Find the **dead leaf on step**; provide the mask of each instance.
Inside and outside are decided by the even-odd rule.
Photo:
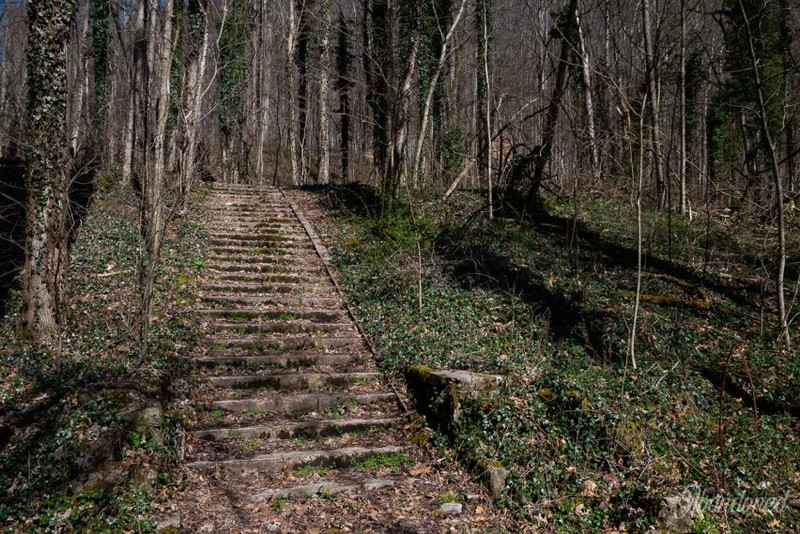
[[[219,480],[221,479],[221,469],[219,465],[217,465],[214,472],[212,476],[214,479]]]
[[[480,505],[478,505],[475,510],[475,514],[483,514],[485,511],[484,507]]]
[[[418,464],[409,471],[410,476],[418,476],[427,474],[431,472],[431,467],[427,464]]]

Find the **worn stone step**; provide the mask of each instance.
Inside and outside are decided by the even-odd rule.
[[[296,351],[315,351],[321,349],[334,351],[347,349],[354,350],[361,350],[366,347],[364,341],[360,336],[338,337],[323,337],[303,334],[290,337],[276,337],[270,338],[262,336],[240,336],[229,338],[219,338],[212,340],[214,349],[226,349],[237,348],[251,350],[283,352]]]
[[[297,266],[304,266],[318,268],[323,268],[318,255],[310,252],[302,255],[292,255],[282,254],[278,255],[266,254],[255,254],[251,253],[243,254],[221,254],[217,255],[206,253],[207,265],[222,264],[235,264],[270,265],[287,269],[293,269]]]
[[[292,451],[273,454],[265,454],[245,459],[235,459],[216,461],[208,461],[194,462],[187,464],[188,468],[203,471],[213,471],[219,468],[226,471],[245,472],[276,473],[306,465],[313,465],[337,467],[346,467],[356,460],[386,454],[396,454],[404,451],[404,447],[394,446],[386,446],[382,447],[349,447],[330,450],[318,450]]]
[[[315,334],[323,334],[351,332],[355,334],[357,331],[352,323],[347,322],[341,323],[322,323],[296,320],[290,321],[277,320],[275,321],[265,321],[260,323],[238,322],[214,322],[208,325],[209,329],[215,332],[235,332],[239,334],[271,334],[275,333],[284,334],[296,334],[300,333]]]
[[[274,272],[268,273],[236,272],[222,272],[216,273],[207,271],[204,276],[205,280],[218,281],[247,282],[258,283],[319,283],[330,279],[322,274],[315,275],[307,273],[293,273],[289,272],[279,273]]]
[[[331,297],[335,296],[335,287],[330,283],[272,283],[268,282],[262,283],[249,283],[241,282],[234,284],[221,282],[205,281],[201,286],[203,294],[231,295],[240,294],[261,294],[272,295],[291,294],[298,295],[310,293],[314,293],[318,296]]]
[[[276,422],[269,424],[232,428],[220,428],[190,431],[190,435],[197,439],[212,441],[227,441],[231,439],[246,439],[258,437],[264,439],[290,439],[301,436],[312,438],[356,432],[376,428],[389,428],[394,427],[402,423],[403,417],[385,418],[328,419],[296,422]]]
[[[283,255],[291,253],[315,251],[313,245],[310,241],[302,242],[298,242],[292,243],[271,243],[258,246],[218,245],[209,245],[208,251],[217,255],[225,253],[240,254],[246,254]]]
[[[211,231],[206,233],[210,239],[229,239],[250,242],[262,240],[273,240],[286,238],[295,240],[300,239],[308,239],[307,235],[304,231],[290,228],[280,229],[265,229],[255,230],[248,228],[221,228],[217,231]]]
[[[263,235],[248,239],[244,239],[240,237],[234,238],[209,238],[208,243],[211,248],[247,248],[268,249],[274,247],[288,248],[293,247],[307,248],[306,245],[312,244],[310,240],[302,236],[296,237],[291,237],[284,235]]]
[[[223,319],[234,321],[251,321],[259,319],[266,319],[288,321],[298,320],[322,322],[324,323],[341,322],[347,317],[345,310],[339,309],[307,309],[288,310],[286,309],[201,309],[194,312],[199,316]]]
[[[321,275],[325,273],[323,266],[310,263],[297,261],[293,264],[282,263],[275,261],[270,263],[266,262],[252,263],[254,262],[243,262],[209,261],[205,263],[206,272],[254,273],[265,274],[294,274],[298,276],[309,274],[316,274]]]
[[[397,397],[392,393],[316,393],[294,394],[281,393],[275,395],[252,398],[217,400],[207,403],[206,407],[209,411],[218,410],[233,412],[246,412],[250,411],[264,413],[295,414],[318,412],[334,407],[351,405],[362,406],[397,403]]]
[[[343,300],[339,297],[319,297],[315,296],[297,297],[273,295],[257,296],[239,296],[208,294],[200,296],[201,301],[207,303],[221,306],[230,306],[233,310],[237,306],[276,306],[284,308],[295,308],[299,310],[310,308],[321,308],[340,309],[343,305]]]
[[[272,488],[259,491],[251,495],[250,499],[254,501],[261,501],[265,500],[331,494],[349,492],[370,492],[397,485],[403,482],[403,480],[379,478],[372,478],[351,483],[340,483],[333,481],[318,481],[313,483],[280,488]]]
[[[358,365],[365,361],[365,357],[360,354],[334,353],[265,353],[253,355],[212,355],[195,358],[198,363],[205,366],[231,366],[247,368],[260,367],[274,367],[279,368],[294,367]]]
[[[205,377],[205,380],[215,387],[220,388],[242,389],[255,388],[264,388],[276,390],[307,390],[328,387],[339,387],[352,384],[380,381],[380,372],[324,373],[290,372],[292,373],[255,374],[249,375],[230,375]]]

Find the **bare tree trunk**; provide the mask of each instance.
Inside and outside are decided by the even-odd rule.
[[[428,88],[417,141],[413,175],[413,184],[416,188],[419,183],[422,155],[428,123],[430,119],[432,102],[441,72],[447,58],[448,50],[453,35],[464,13],[467,2],[466,0],[462,0],[458,11],[445,37],[437,66]]]
[[[680,0],[680,7],[681,28],[680,47],[680,103],[679,162],[680,212],[685,215],[687,211],[687,179],[686,175],[687,167],[687,149],[686,145],[687,127],[686,88],[686,19],[685,0]]]
[[[331,55],[330,34],[332,25],[331,12],[331,0],[321,0],[320,5],[320,78],[319,82],[320,114],[319,122],[320,134],[320,154],[319,177],[320,183],[327,185],[330,181],[330,114],[329,109],[331,78]]]
[[[596,140],[595,117],[594,105],[592,92],[591,71],[590,63],[578,12],[576,11],[575,16],[578,40],[578,52],[580,57],[582,70],[582,80],[587,117],[587,133],[593,177],[596,182],[600,179],[600,167],[598,147]]]
[[[23,322],[28,334],[37,340],[48,342],[57,341],[64,323],[66,305],[65,300],[69,259],[66,224],[68,213],[68,135],[67,131],[68,81],[67,59],[71,26],[76,12],[75,3],[67,1],[29,0],[28,80],[29,88],[29,140],[27,150],[28,170],[26,176],[27,202],[26,256],[23,274]]]
[[[146,358],[152,314],[153,286],[165,228],[164,203],[166,148],[166,133],[170,93],[170,69],[173,55],[172,22],[173,0],[143,0],[148,10],[147,75],[145,81],[145,102],[147,106],[145,136],[146,143],[144,177],[142,184],[141,230],[144,241],[140,265],[140,296],[141,302],[140,343],[141,357]]]
[[[202,112],[202,108],[205,92],[204,85],[211,29],[211,18],[206,10],[204,15],[205,21],[204,33],[199,55],[190,67],[187,76],[188,93],[187,98],[188,108],[184,116],[184,121],[186,141],[186,149],[182,156],[180,184],[184,203],[188,203],[190,195],[196,176],[196,171],[198,136],[198,127]]]
[[[783,202],[784,197],[783,184],[780,176],[778,154],[769,126],[766,103],[761,75],[759,68],[759,59],[755,49],[755,43],[752,30],[747,12],[741,0],[738,0],[748,40],[752,72],[756,85],[758,112],[762,134],[769,153],[770,169],[775,189],[775,208],[777,212],[778,232],[779,241],[777,254],[778,266],[776,276],[776,283],[778,306],[778,316],[780,324],[781,335],[787,347],[791,351],[791,340],[785,298],[785,274],[787,257],[786,248],[786,235],[785,218]]]
[[[298,130],[299,118],[297,96],[298,80],[295,63],[296,50],[299,27],[297,14],[295,0],[289,0],[289,32],[287,38],[287,67],[289,72],[288,81],[290,118],[289,135],[290,152],[292,172],[292,184],[296,186],[300,184],[300,158],[298,148]]]
[[[651,153],[656,178],[657,200],[659,206],[664,207],[666,200],[666,193],[661,158],[661,151],[660,136],[658,76],[654,53],[651,22],[650,17],[650,0],[641,0],[645,56],[648,101],[650,108],[650,125]]]
[[[538,154],[535,154],[535,164],[533,177],[526,203],[526,208],[535,212],[542,210],[541,201],[539,194],[540,187],[544,177],[544,170],[550,159],[559,113],[561,101],[566,90],[566,77],[569,66],[569,61],[576,38],[577,28],[577,22],[575,16],[577,9],[577,0],[571,0],[567,10],[567,18],[563,27],[557,28],[561,39],[561,48],[552,97],[548,107],[546,121]]]

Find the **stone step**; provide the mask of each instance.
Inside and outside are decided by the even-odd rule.
[[[337,435],[377,428],[383,429],[397,426],[403,422],[403,417],[385,418],[328,419],[296,422],[276,422],[269,424],[232,428],[219,428],[190,431],[190,435],[197,439],[211,441],[224,441],[254,438],[271,439],[291,439],[297,437],[317,438],[326,436]]]
[[[321,274],[325,272],[322,265],[309,264],[308,262],[297,262],[293,265],[286,262],[282,263],[275,262],[269,263],[237,263],[217,261],[206,262],[206,272],[222,272],[239,273],[246,272],[250,273],[279,274],[295,274],[298,276],[308,273],[312,273]]]
[[[381,376],[378,372],[328,373],[292,372],[288,373],[212,376],[204,379],[216,388],[242,389],[263,388],[274,390],[296,391],[301,390],[311,390],[329,387],[341,387],[347,385],[380,381]]]
[[[266,353],[253,355],[212,355],[195,358],[198,363],[205,366],[234,366],[242,368],[267,367],[285,368],[290,367],[297,368],[301,367],[324,366],[358,365],[365,361],[365,357],[360,354],[328,353]]]
[[[209,239],[231,239],[250,242],[264,239],[269,240],[273,238],[308,239],[307,234],[303,231],[288,228],[284,229],[274,229],[268,228],[254,231],[248,227],[243,229],[223,229],[207,232]]]
[[[235,310],[234,306],[277,306],[287,308],[294,308],[300,310],[310,308],[321,308],[325,307],[333,309],[340,309],[343,305],[342,299],[338,297],[317,297],[313,296],[301,297],[293,297],[272,295],[262,296],[239,296],[206,294],[200,297],[202,302],[215,304],[221,306],[228,306]]]
[[[356,405],[354,406],[386,405],[396,403],[398,398],[392,393],[305,393],[289,394],[280,394],[255,398],[231,399],[210,401],[206,406],[208,411],[219,410],[230,412],[249,412],[291,414],[296,415],[305,413],[318,412],[339,406]]]
[[[251,282],[265,284],[276,283],[318,283],[330,281],[328,277],[321,274],[317,275],[289,273],[263,273],[241,272],[227,272],[213,273],[207,272],[204,276],[205,280],[216,281]]]
[[[327,450],[290,451],[272,454],[264,454],[245,459],[235,459],[216,461],[208,461],[192,462],[187,464],[188,468],[206,472],[215,470],[219,468],[226,471],[234,471],[240,473],[257,471],[263,474],[268,473],[277,473],[306,465],[314,465],[334,467],[347,467],[354,461],[376,456],[403,452],[405,448],[397,446],[386,446],[382,447],[350,447]]]
[[[283,352],[298,351],[317,351],[321,349],[333,351],[349,349],[359,351],[365,348],[365,342],[360,336],[340,337],[321,337],[306,334],[288,337],[241,336],[230,338],[218,338],[213,340],[213,348],[223,350],[236,348],[250,350]]]
[[[344,484],[332,481],[320,481],[309,484],[262,490],[255,493],[250,496],[250,500],[257,501],[317,495],[323,495],[347,492],[367,492],[374,491],[400,484],[403,480],[376,478],[372,478],[351,483]]]
[[[340,322],[347,317],[345,309],[299,309],[295,310],[277,309],[201,309],[194,312],[200,316],[225,319],[236,321],[250,321],[260,319],[270,319],[286,321],[299,320],[324,322]]]
[[[226,245],[209,245],[207,250],[214,254],[231,253],[235,254],[240,253],[248,254],[281,255],[298,252],[315,251],[312,243],[309,241],[306,242],[284,243],[271,243],[258,246]]]
[[[208,281],[202,283],[202,290],[203,294],[231,295],[240,294],[251,294],[274,295],[292,294],[296,295],[312,293],[318,293],[318,296],[331,297],[335,296],[335,287],[330,283],[325,284],[315,283],[272,283],[268,282],[262,283],[249,283],[241,282],[234,285],[229,283]]]
[[[283,269],[312,268],[321,269],[323,266],[316,254],[309,253],[302,255],[292,255],[282,254],[278,255],[264,254],[223,254],[217,255],[207,254],[206,266],[219,265],[235,265],[248,264],[256,266],[262,266],[260,265],[279,267]]]
[[[290,248],[289,247],[307,248],[307,245],[313,244],[307,239],[293,239],[286,236],[257,236],[252,239],[234,238],[209,238],[208,243],[209,247],[214,248],[228,247],[233,248],[245,248],[268,249],[274,247]]]
[[[342,323],[323,323],[300,321],[286,321],[278,320],[258,323],[240,322],[213,322],[208,325],[208,329],[215,332],[234,332],[238,334],[296,334],[300,333],[317,335],[319,334],[342,333],[350,332],[356,335],[357,331],[353,323],[348,322]]]

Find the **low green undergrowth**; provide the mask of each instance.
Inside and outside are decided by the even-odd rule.
[[[571,206],[549,201],[550,215],[531,221],[519,221],[502,215],[491,221],[476,213],[484,199],[469,193],[458,193],[445,204],[432,195],[394,202],[392,211],[381,213],[376,195],[370,189],[353,187],[330,190],[320,201],[331,213],[319,226],[332,246],[341,277],[359,317],[378,348],[384,370],[397,375],[410,364],[498,373],[505,377],[500,393],[465,405],[457,442],[446,445],[466,459],[477,457],[507,465],[511,472],[501,501],[523,521],[556,530],[642,530],[658,523],[664,497],[688,492],[704,499],[706,516],[695,524],[702,531],[794,530],[800,527],[800,516],[787,502],[800,496],[800,389],[800,360],[775,341],[774,303],[768,280],[769,239],[758,242],[758,227],[735,228],[712,221],[689,221],[676,215],[646,214],[643,295],[636,340],[636,369],[630,358],[628,346],[636,284],[635,213],[626,205],[591,200],[575,217]],[[765,509],[730,505],[747,499],[779,498],[784,505]],[[798,258],[792,257],[789,266],[796,271]]]
[[[151,507],[170,480],[169,469],[177,462],[178,410],[171,410],[171,402],[184,393],[188,370],[185,355],[197,340],[197,329],[187,310],[194,305],[198,274],[204,269],[200,254],[205,238],[197,225],[187,220],[174,220],[170,225],[157,278],[154,320],[148,354],[142,357],[137,340],[137,252],[140,242],[135,195],[113,186],[96,193],[88,215],[70,245],[72,262],[69,278],[68,321],[58,350],[43,351],[30,343],[19,329],[19,299],[7,304],[8,313],[0,322],[0,489],[0,530],[38,532],[109,531],[152,532],[156,528]],[[148,407],[157,407],[155,419],[146,423],[140,420]]]

